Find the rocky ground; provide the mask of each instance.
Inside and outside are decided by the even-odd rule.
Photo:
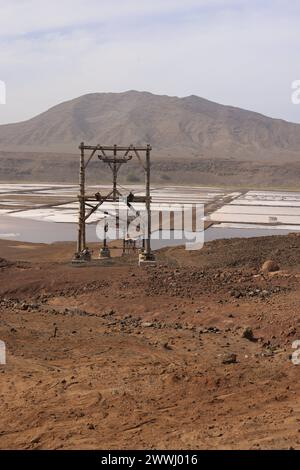
[[[160,250],[157,267],[145,269],[137,267],[135,258],[122,259],[114,258],[111,264],[104,266],[74,267],[68,263],[74,249],[72,244],[45,245],[0,241],[0,339],[6,342],[8,364],[0,366],[0,396],[2,408],[0,419],[0,449],[155,449],[279,449],[300,448],[300,399],[298,395],[300,369],[291,360],[293,340],[300,339],[300,237],[291,235],[246,240],[238,239],[207,243],[200,252],[186,252],[182,247]],[[280,269],[273,272],[261,271],[261,267],[268,258],[274,260]]]

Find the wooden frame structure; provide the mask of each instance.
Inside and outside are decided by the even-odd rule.
[[[82,260],[87,249],[86,240],[86,220],[105,202],[113,202],[124,201],[124,195],[122,195],[117,186],[117,178],[120,167],[134,158],[136,158],[143,169],[145,174],[145,196],[136,196],[131,194],[127,201],[127,206],[132,209],[131,203],[138,202],[145,203],[146,209],[147,226],[144,232],[144,241],[143,245],[144,249],[143,256],[144,261],[153,261],[154,257],[151,251],[151,205],[150,182],[150,153],[152,149],[150,145],[144,146],[146,147],[129,145],[128,147],[113,145],[114,146],[90,145],[85,145],[83,141],[79,146],[80,152],[80,173],[79,178],[80,192],[78,196],[79,206],[78,236],[76,257]],[[112,189],[107,195],[95,194],[86,194],[86,167],[98,153],[98,159],[108,165],[112,171],[113,183]],[[86,159],[86,152],[90,152],[89,153]]]

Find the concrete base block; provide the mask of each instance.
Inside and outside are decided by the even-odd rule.
[[[91,262],[86,260],[80,259],[78,259],[74,258],[73,260],[72,258],[71,264],[74,266],[85,266],[89,264]]]
[[[109,248],[105,247],[100,249],[99,258],[110,258],[111,256]]]
[[[138,262],[139,266],[143,267],[150,266],[156,266],[156,261],[154,255],[150,255],[152,256],[148,259],[147,258],[145,255],[146,254],[141,253],[143,254],[139,254],[139,260]]]

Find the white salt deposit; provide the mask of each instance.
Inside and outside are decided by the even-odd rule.
[[[252,224],[226,223],[222,223],[218,224],[215,224],[210,227],[215,228],[221,228],[242,229],[264,229],[277,230],[296,231],[300,231],[300,224],[298,225],[290,225],[286,224],[278,225],[268,225]]]
[[[300,193],[292,191],[250,191],[245,194],[235,191],[228,194],[219,188],[203,187],[172,186],[168,187],[152,188],[152,209],[156,211],[160,210],[173,211],[182,204],[206,204],[216,201],[222,202],[225,198],[230,197],[235,199],[230,203],[225,205],[210,215],[210,219],[221,223],[266,224],[271,227],[276,222],[287,225],[295,225],[300,224]],[[56,222],[78,223],[78,202],[70,199],[77,197],[78,187],[74,185],[59,184],[55,185],[47,184],[2,184],[0,188],[0,194],[5,194],[6,198],[0,201],[0,205],[9,204],[16,207],[26,204],[27,209],[16,211],[12,209],[0,209],[0,214],[7,214],[13,217]],[[108,211],[110,216],[115,213],[115,204],[105,203],[88,219],[88,223],[93,223],[103,218],[103,212]],[[127,195],[131,191],[138,195],[144,195],[144,185],[126,185],[121,188],[126,189]],[[98,191],[106,193],[111,189],[111,185],[93,185],[87,187],[87,193],[94,193]],[[20,196],[24,195],[24,199],[15,200],[7,199],[7,192]],[[141,203],[133,203],[135,210],[145,210],[145,205]],[[61,198],[66,198],[66,203],[55,206],[55,201],[61,202]],[[35,198],[35,203],[25,201],[28,196]],[[53,199],[53,206],[48,207],[49,198]],[[47,199],[43,208],[43,198]],[[124,209],[128,207],[124,204],[120,207]]]
[[[248,214],[259,215],[271,215],[269,216],[278,215],[287,215],[296,216],[296,215],[300,216],[300,207],[278,207],[270,206],[266,207],[262,206],[252,206],[230,205],[226,205],[214,212],[214,215],[219,214],[240,214],[244,215]]]
[[[274,222],[274,220],[270,219],[270,216],[265,214],[260,215],[256,214],[249,214],[219,213],[215,213],[211,216],[211,220],[215,221],[226,222],[249,223],[261,223],[270,224]],[[278,215],[276,222],[280,223],[289,224],[300,224],[300,215],[291,216],[283,215]]]

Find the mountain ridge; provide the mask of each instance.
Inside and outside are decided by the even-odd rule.
[[[255,160],[255,151],[259,152],[258,158],[272,158],[267,153],[273,151],[275,155],[284,150],[288,153],[300,150],[300,125],[277,119],[270,118],[262,114],[231,106],[224,105],[193,95],[181,98],[131,90],[121,93],[90,93],[56,105],[29,120],[0,126],[0,145],[3,150],[26,149],[33,151],[58,151],[65,153],[76,151],[78,143],[83,140],[95,143],[106,143],[115,142],[122,144],[150,142],[155,149],[164,156],[170,151],[175,158],[183,152],[191,152],[191,156],[198,156],[227,157],[232,153],[242,158],[239,154],[244,149],[247,156],[252,153]],[[261,155],[261,150],[265,150],[265,157]]]
[[[194,95],[181,98],[131,90],[120,93],[90,93],[58,104],[29,120],[0,126],[0,156],[6,159],[6,167],[0,169],[0,178],[55,180],[61,178],[74,178],[77,170],[78,143],[110,145],[152,144],[152,158],[155,179],[159,179],[164,174],[175,182],[187,181],[233,184],[251,179],[268,184],[279,184],[282,178],[294,184],[300,173],[300,125],[283,120],[270,118],[262,114],[231,106],[216,103]],[[61,176],[60,172],[67,172],[67,176]]]

